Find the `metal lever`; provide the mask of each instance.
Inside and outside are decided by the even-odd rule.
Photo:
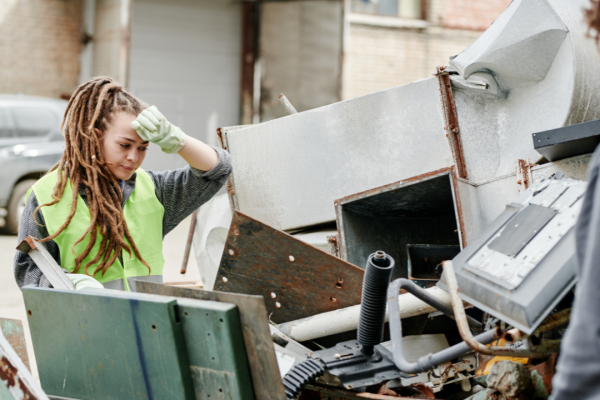
[[[16,249],[29,254],[35,263],[52,285],[54,288],[68,290],[75,290],[75,287],[66,274],[49,253],[47,250],[38,240],[31,236],[27,236],[17,247]]]

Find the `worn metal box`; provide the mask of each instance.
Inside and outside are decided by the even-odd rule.
[[[574,226],[580,211],[582,200],[587,183],[574,179],[550,179],[539,180],[507,206],[504,212],[483,230],[453,261],[461,296],[464,300],[529,334],[533,332],[554,307],[575,284],[577,273]],[[438,285],[446,289],[443,275]]]
[[[131,399],[135,398],[162,399],[254,399],[238,310],[231,304],[101,289],[74,291],[25,287],[23,292],[42,387],[49,395],[78,399]]]
[[[335,201],[338,227],[338,235],[340,255],[343,259],[361,267],[365,265],[368,255],[378,250],[382,250],[391,255],[397,263],[392,278],[408,277],[408,262],[407,245],[418,243],[461,246],[463,232],[462,213],[457,189],[457,179],[453,168],[447,168],[339,199]]]

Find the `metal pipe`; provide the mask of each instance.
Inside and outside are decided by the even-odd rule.
[[[299,113],[297,111],[288,99],[282,92],[279,96],[279,101],[282,103],[286,110],[291,116],[291,114],[295,114]]]
[[[441,300],[432,296],[425,290],[410,280],[403,278],[398,279],[399,289],[403,289],[442,312],[447,316],[454,319],[454,314],[452,304]],[[468,316],[467,317],[467,321],[470,329],[480,332],[482,331],[482,324],[478,321]]]
[[[316,315],[280,324],[276,327],[283,333],[299,342],[350,331],[357,329],[361,306],[357,305]],[[400,316],[404,319],[437,311],[442,308],[452,310],[449,293],[438,287],[423,289],[406,279],[408,283],[403,288],[411,293],[406,293],[399,296]],[[473,320],[475,326],[479,323]],[[388,321],[388,316],[386,312],[386,321]]]
[[[436,366],[449,361],[471,351],[471,348],[464,342],[455,345],[434,354],[429,354],[420,358],[415,362],[408,362],[404,356],[402,340],[402,329],[400,316],[399,295],[399,291],[402,285],[402,279],[398,279],[391,284],[388,289],[388,304],[390,315],[390,331],[394,361],[397,367],[400,371],[413,374],[429,370]],[[500,337],[501,331],[497,328],[478,335],[476,338],[483,343],[490,343]]]
[[[191,249],[191,246],[195,229],[197,222],[197,218],[199,210],[198,208],[192,213],[190,226],[184,254],[182,265],[180,272],[181,275],[186,274],[188,261]]]
[[[443,263],[444,269],[444,275],[451,299],[455,317],[460,334],[465,343],[473,350],[482,354],[497,356],[526,357],[531,358],[540,358],[549,356],[551,353],[558,352],[560,347],[560,342],[553,341],[549,341],[531,349],[515,349],[504,347],[500,347],[486,346],[475,339],[470,331],[466,317],[464,307],[459,295],[459,290],[453,266],[451,261],[446,261]]]

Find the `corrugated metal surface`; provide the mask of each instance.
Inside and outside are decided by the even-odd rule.
[[[235,194],[239,210],[277,229],[288,230],[335,220],[334,200],[356,193],[446,167],[454,164],[445,134],[437,78],[429,78],[424,80],[260,124],[227,132],[226,139],[228,149],[232,155]]]
[[[187,134],[213,145],[217,145],[216,130],[219,126],[235,125],[239,123],[241,65],[241,4],[227,1],[191,0],[135,0],[133,10],[132,39],[130,71],[130,88],[133,93],[148,103],[156,105],[169,120],[180,127]],[[163,154],[157,146],[151,146],[144,168],[156,170],[172,169],[186,165],[180,157]]]

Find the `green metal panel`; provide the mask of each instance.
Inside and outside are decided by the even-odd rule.
[[[89,400],[128,399],[195,399],[182,330],[176,311],[176,301],[173,297],[157,296],[100,289],[80,292],[66,291],[56,289],[24,288],[23,293],[42,387],[50,395]]]
[[[254,399],[250,375],[239,315],[237,307],[231,304],[209,301],[185,299],[179,298],[178,303],[178,312],[183,323],[183,328],[195,393],[198,400],[249,400]]]

